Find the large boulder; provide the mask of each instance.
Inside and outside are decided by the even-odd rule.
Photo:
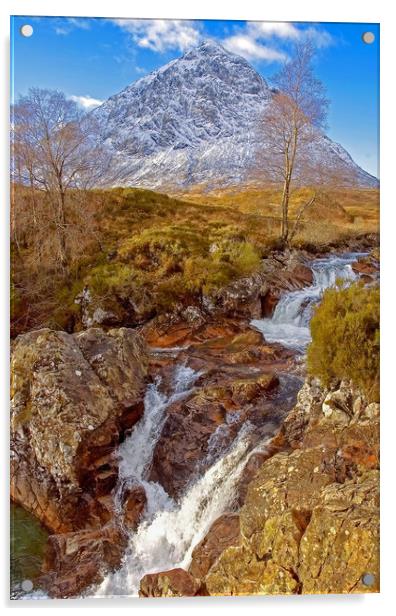
[[[370,471],[343,484],[333,483],[321,489],[315,498],[310,497],[309,510],[295,509],[285,499],[283,509],[261,521],[260,541],[251,543],[245,536],[240,545],[227,548],[213,565],[205,579],[206,590],[211,595],[275,594],[375,592],[379,590],[379,566],[378,471]],[[241,525],[245,523],[246,510],[241,515]],[[368,586],[364,584],[366,577],[372,580],[372,585]],[[249,509],[251,505],[248,497],[245,507]]]
[[[240,528],[239,515],[235,513],[224,514],[214,521],[206,535],[198,545],[193,549],[189,573],[199,579],[203,579],[222,552],[227,548],[239,544]]]
[[[306,382],[299,395],[297,404],[283,424],[278,442],[282,442],[285,450],[274,455],[264,462],[249,485],[240,514],[240,538],[220,554],[202,579],[202,583],[209,595],[240,594],[272,594],[374,592],[379,590],[379,433],[378,405],[368,403],[350,383],[340,383],[330,390],[321,388],[316,380]]]
[[[147,355],[143,341],[136,332],[123,328],[105,333],[97,328],[78,334],[70,335],[64,332],[45,329],[20,335],[13,344],[11,364],[11,494],[13,499],[36,515],[53,532],[66,532],[86,526],[92,507],[86,503],[107,493],[113,488],[117,478],[116,462],[111,456],[124,430],[134,424],[143,412],[142,396],[147,369]],[[92,524],[100,525],[104,522],[96,512],[92,515]],[[94,510],[101,508],[95,500]]]
[[[187,572],[179,567],[171,570],[158,573],[148,574],[143,577],[140,583],[139,597],[176,597],[195,596],[199,594],[200,588],[200,582]]]

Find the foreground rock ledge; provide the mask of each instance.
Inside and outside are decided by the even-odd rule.
[[[143,577],[140,584],[139,597],[172,597],[195,596],[199,594],[200,588],[200,581],[194,578],[192,575],[181,568],[176,568],[171,570],[158,573],[148,574]]]
[[[344,593],[379,592],[379,404],[367,402],[351,384],[343,382],[330,390],[322,389],[314,379],[305,383],[298,396],[298,403],[288,416],[275,440],[284,449],[264,462],[247,488],[244,504],[239,514],[225,514],[214,523],[206,536],[194,550],[189,571],[200,584],[199,594],[221,595]],[[374,583],[368,587],[362,582],[366,573],[373,576]],[[146,586],[144,596],[149,596],[150,588]],[[157,585],[155,596],[162,596]]]
[[[35,515],[56,537],[50,538],[45,568],[49,573],[45,583],[54,596],[68,596],[97,578],[97,571],[107,562],[113,566],[121,557],[123,549],[122,532],[114,528],[112,491],[118,479],[117,462],[112,455],[124,432],[135,424],[143,413],[143,398],[148,362],[146,347],[139,335],[133,330],[122,328],[104,332],[99,329],[90,329],[75,335],[47,329],[29,332],[18,337],[13,344],[11,364],[11,498]],[[131,497],[125,505],[126,526],[136,525],[144,503],[145,494]],[[80,558],[89,552],[93,558]]]

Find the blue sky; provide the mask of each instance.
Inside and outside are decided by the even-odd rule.
[[[13,76],[12,89],[13,100],[33,86],[62,90],[85,108],[91,108],[139,78],[178,56],[204,39],[210,38],[218,40],[229,50],[244,56],[269,82],[291,50],[293,43],[308,35],[317,46],[316,73],[325,85],[331,102],[328,119],[328,133],[331,138],[341,143],[364,169],[378,177],[379,52],[379,26],[375,24],[239,22],[235,21],[210,21],[132,20],[81,18],[55,18],[14,17],[11,26]],[[33,25],[34,33],[29,39],[20,35],[20,27],[27,23]],[[368,45],[363,43],[361,37],[367,30],[376,35],[375,43]]]

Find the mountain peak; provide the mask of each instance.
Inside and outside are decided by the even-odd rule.
[[[196,47],[192,48],[187,52],[182,57],[188,60],[193,59],[210,59],[215,58],[227,60],[233,59],[235,62],[235,59],[245,62],[243,58],[228,51],[221,43],[214,39],[203,39]]]
[[[225,186],[246,182],[257,167],[257,154],[263,146],[263,139],[257,128],[272,94],[265,80],[244,58],[228,51],[216,40],[206,39],[185,54],[143,77],[112,97],[94,112],[100,124],[103,140],[114,154],[113,165],[114,180],[119,186],[128,185],[151,187],[205,185]],[[322,138],[321,146],[316,148],[314,156],[335,166],[341,158],[347,167],[357,170],[345,151]],[[363,171],[358,169],[363,185],[369,185],[371,181]]]
[[[195,51],[204,54],[214,54],[223,53],[228,54],[227,50],[217,41],[213,39],[205,39],[196,47],[190,51]]]

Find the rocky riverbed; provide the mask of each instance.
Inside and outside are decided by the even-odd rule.
[[[313,380],[305,380],[301,348],[266,340],[256,322],[272,319],[280,298],[316,285],[311,255],[278,253],[266,261],[258,275],[236,282],[199,306],[182,307],[178,312],[155,319],[136,330],[91,328],[77,334],[40,330],[21,335],[13,342],[12,373],[12,499],[34,515],[51,533],[36,586],[51,597],[120,595],[161,596],[374,591],[379,588],[378,555],[378,405],[369,404],[351,383],[341,382],[326,390]],[[346,261],[348,274],[374,281],[378,267],[375,257],[357,255]],[[304,327],[309,312],[304,305],[295,327]],[[361,582],[367,572],[375,580],[369,588]]]

